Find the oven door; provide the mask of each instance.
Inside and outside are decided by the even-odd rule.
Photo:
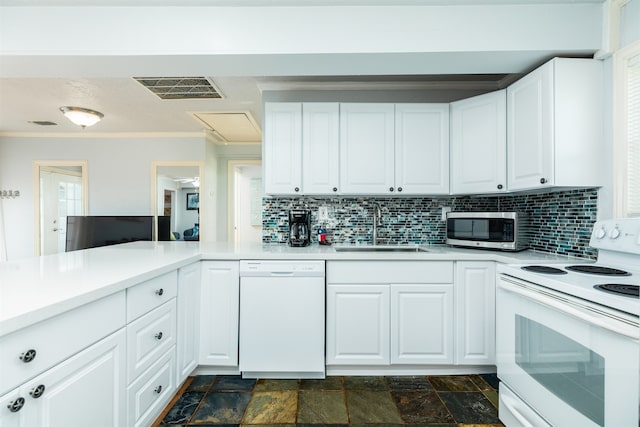
[[[502,274],[497,281],[497,366],[499,378],[526,404],[553,426],[638,426],[639,386],[638,364],[640,355],[637,318],[600,310],[599,306]]]

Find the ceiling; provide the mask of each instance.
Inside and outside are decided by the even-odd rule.
[[[439,73],[432,74],[402,75],[277,75],[273,72],[270,76],[186,75],[180,77],[206,78],[221,96],[217,98],[175,99],[162,99],[134,78],[165,77],[161,75],[124,76],[120,73],[110,77],[101,76],[85,77],[0,77],[0,136],[37,136],[48,135],[78,137],[90,137],[128,135],[201,136],[206,129],[220,143],[249,142],[261,142],[261,131],[263,95],[267,92],[322,92],[348,98],[357,92],[377,93],[380,99],[411,99],[415,102],[449,102],[468,96],[504,88],[522,74],[463,74]],[[0,6],[63,6],[67,5],[116,6],[198,6],[327,5],[432,5],[457,4],[466,5],[497,4],[555,3],[557,0],[85,0],[0,0]],[[75,106],[97,110],[104,114],[104,120],[90,128],[81,129],[67,120],[60,111],[61,106]],[[554,52],[534,52],[534,56],[523,58],[513,55],[522,64],[517,69],[530,68],[553,56]],[[599,3],[603,0],[566,0],[565,3]],[[462,62],[460,58],[445,58],[454,64]],[[55,124],[43,126],[33,122],[50,122]]]

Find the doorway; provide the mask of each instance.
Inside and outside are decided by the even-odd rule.
[[[34,167],[37,176],[34,194],[35,194],[36,241],[35,248],[36,255],[46,255],[65,252],[66,246],[66,226],[67,216],[79,216],[86,215],[88,202],[87,197],[87,184],[86,161],[36,161]]]
[[[262,243],[262,199],[263,195],[262,172],[262,165],[260,160],[229,160],[228,165],[229,199],[228,203],[229,209],[229,226],[228,235],[230,241],[244,243]]]

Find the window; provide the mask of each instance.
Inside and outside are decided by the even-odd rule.
[[[614,124],[615,160],[614,167],[616,175],[615,208],[617,217],[640,217],[640,40],[615,52],[615,77]]]

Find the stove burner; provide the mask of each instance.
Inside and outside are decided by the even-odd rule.
[[[564,267],[568,270],[581,273],[601,275],[624,276],[630,276],[631,274],[625,271],[613,268],[595,265],[575,265]]]
[[[602,284],[600,285],[595,285],[594,288],[604,291],[624,296],[638,298],[640,295],[640,285],[624,284]]]
[[[549,274],[560,275],[567,274],[567,272],[558,268],[546,266],[536,265],[533,265],[529,266],[525,266],[520,268],[523,270],[538,273]]]

